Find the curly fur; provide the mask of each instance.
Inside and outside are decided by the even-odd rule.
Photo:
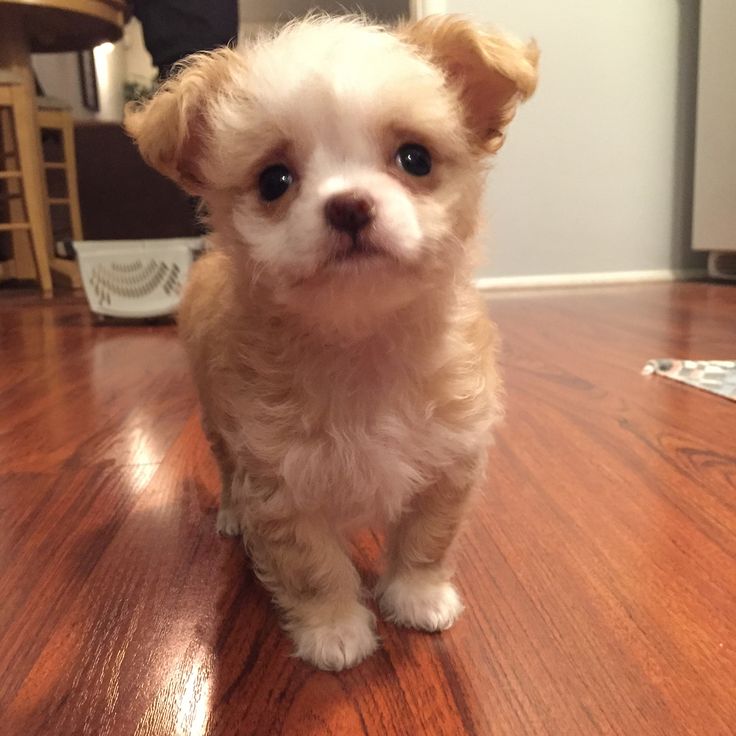
[[[372,616],[362,603],[360,580],[345,551],[345,535],[357,527],[382,522],[390,527],[386,570],[378,589],[385,615],[398,623],[436,631],[450,625],[463,608],[450,582],[448,553],[473,490],[481,484],[493,425],[500,414],[500,383],[495,363],[496,335],[471,281],[480,195],[489,153],[497,151],[517,104],[532,93],[536,79],[537,49],[479,29],[460,17],[437,17],[391,31],[357,19],[311,17],[244,48],[197,55],[147,105],[130,109],[127,124],[147,162],[204,198],[212,230],[211,251],[195,265],[178,317],[201,400],[205,429],[220,466],[223,484],[220,523],[223,532],[241,528],[259,577],[273,593],[300,656],[323,668],[338,669],[356,664],[376,647]],[[344,262],[337,257],[346,240],[325,224],[324,203],[337,193],[356,190],[370,195],[377,213],[366,236],[381,256]],[[266,204],[258,195],[258,173],[275,162],[290,166],[295,183],[279,200]],[[422,143],[433,154],[432,174],[415,179],[398,168],[394,152],[406,141]]]

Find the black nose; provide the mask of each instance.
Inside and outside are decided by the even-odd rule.
[[[333,196],[325,203],[325,215],[329,224],[337,230],[354,234],[364,228],[373,220],[375,211],[375,202],[367,193],[359,191],[348,191]]]

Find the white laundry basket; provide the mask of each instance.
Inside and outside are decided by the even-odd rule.
[[[154,318],[174,313],[178,307],[181,291],[196,253],[204,248],[200,238],[179,238],[175,239],[96,241],[74,241],[84,290],[91,309],[95,314],[121,318]]]

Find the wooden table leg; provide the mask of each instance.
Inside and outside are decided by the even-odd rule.
[[[24,267],[22,254],[16,253],[16,274],[20,277],[36,277],[45,296],[51,296],[52,284],[49,266],[49,258],[52,242],[52,233],[38,117],[34,76],[32,71],[30,51],[19,13],[13,9],[0,7],[0,67],[10,71],[21,78],[25,94],[18,95],[18,118],[21,123],[17,126],[16,141],[26,175],[24,179],[25,198],[32,235],[35,270],[32,274],[27,273],[28,265]]]

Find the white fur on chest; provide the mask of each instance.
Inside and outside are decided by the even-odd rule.
[[[361,390],[346,391],[343,385],[324,395],[323,411],[317,411],[318,396],[300,411],[298,405],[278,407],[252,404],[245,410],[250,419],[236,430],[235,445],[248,447],[253,455],[268,465],[279,484],[279,496],[296,510],[307,512],[322,512],[341,523],[360,524],[396,518],[413,494],[435,481],[456,464],[483,451],[487,445],[492,417],[490,412],[481,412],[461,424],[451,426],[436,417],[430,400],[400,383],[391,387],[365,387]]]
[[[286,452],[281,465],[281,471],[296,505],[304,507],[324,507],[345,520],[360,520],[371,517],[394,518],[415,492],[435,480],[442,468],[454,462],[463,450],[461,432],[454,432],[416,415],[399,414],[388,410],[380,414],[373,426],[333,426],[329,432],[296,441]]]

